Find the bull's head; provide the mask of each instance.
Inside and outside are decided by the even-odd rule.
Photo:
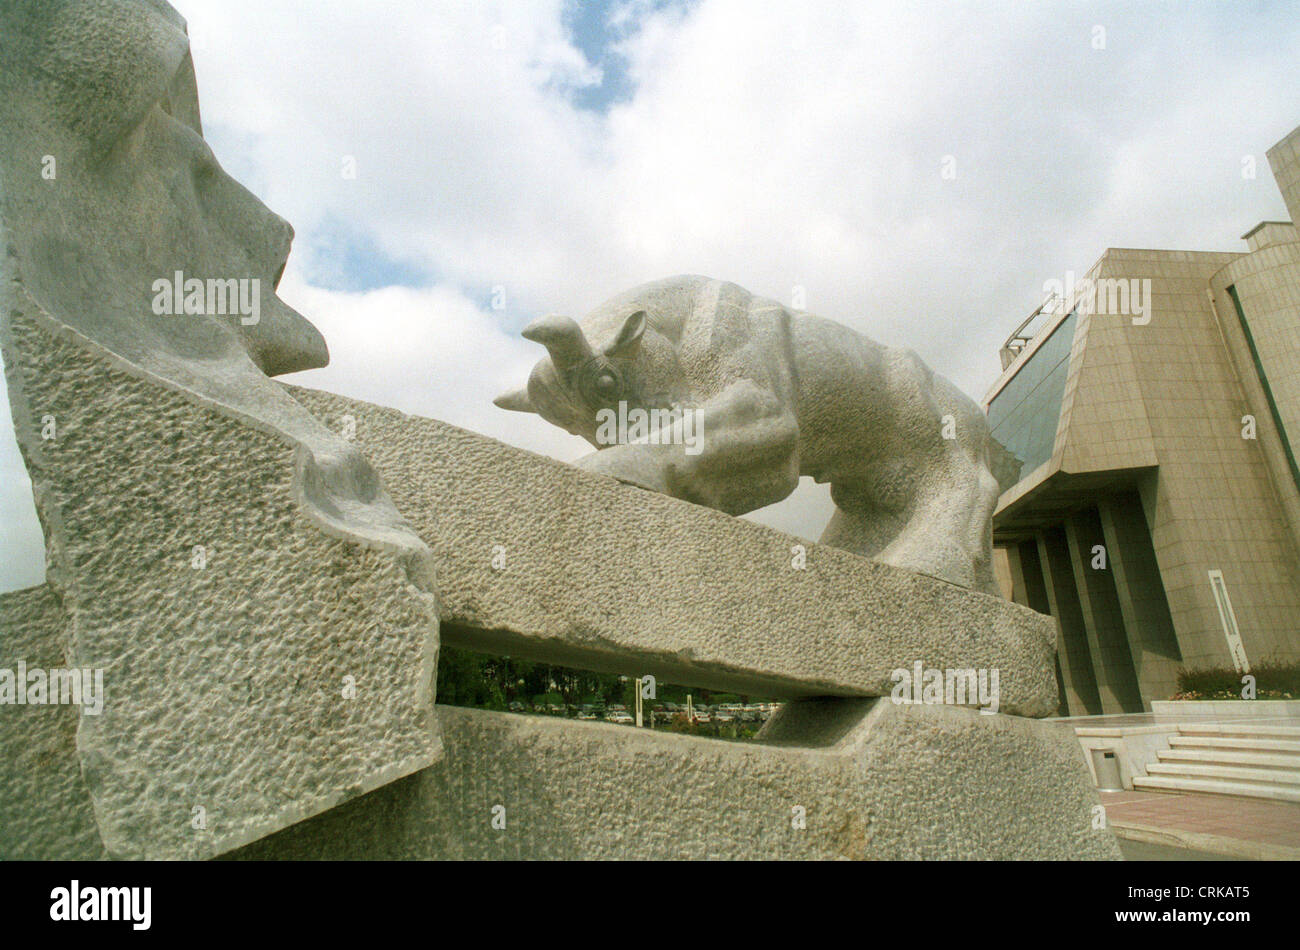
[[[552,315],[533,321],[522,333],[525,339],[544,344],[550,355],[536,364],[525,387],[499,396],[493,402],[502,409],[536,413],[547,421],[596,444],[597,414],[601,409],[616,408],[620,401],[637,401],[640,395],[635,362],[647,324],[646,311],[636,311],[627,317],[613,341],[599,350],[594,349],[577,322],[568,317]]]

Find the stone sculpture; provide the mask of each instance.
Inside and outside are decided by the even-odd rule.
[[[663,380],[671,397],[716,406],[725,451],[678,468],[646,463],[639,448],[599,452],[591,474],[431,420],[316,391],[286,387],[270,377],[322,364],[325,341],[274,294],[292,231],[223,172],[203,141],[184,20],[162,0],[14,0],[0,5],[0,335],[15,426],[47,540],[48,583],[0,596],[0,670],[87,671],[103,678],[102,706],[42,701],[11,705],[0,690],[0,858],[863,858],[1117,857],[1114,836],[1096,821],[1096,796],[1075,737],[1066,729],[1035,719],[1055,708],[1052,620],[1028,609],[939,580],[811,544],[798,572],[787,561],[793,538],[668,496],[677,493],[731,511],[786,490],[800,457],[837,485],[833,394],[795,383],[801,360],[835,363],[831,329],[805,336],[785,362],[771,355],[788,323],[714,281],[644,296],[645,318],[625,319],[639,308],[613,305],[608,330],[591,327],[590,339],[609,343],[580,384],[604,401],[621,379]],[[433,676],[443,626],[453,643],[483,651],[660,677],[687,685],[752,689],[791,700],[756,743],[735,743],[434,705]],[[954,701],[948,708],[883,699],[898,665],[1002,671],[998,713]],[[542,322],[535,331],[566,371],[597,356],[564,322]],[[978,581],[976,556],[943,534],[946,561],[935,565],[901,543],[893,554],[911,565]],[[686,320],[674,338],[665,319],[695,294],[727,319]],[[974,454],[978,421],[941,385]],[[909,431],[886,413],[861,413],[897,439]],[[920,387],[927,374],[898,357],[896,376]],[[568,398],[556,385],[539,385],[535,398]],[[959,471],[938,444],[935,471]],[[604,468],[665,495],[606,479]],[[924,399],[864,402],[915,409]]]
[[[882,346],[842,325],[755,296],[733,284],[697,276],[681,276],[643,285],[603,303],[579,323],[562,316],[547,316],[526,327],[523,336],[545,345],[550,353],[535,366],[525,387],[497,398],[501,408],[531,412],[599,446],[597,452],[578,461],[580,468],[734,514],[749,512],[786,498],[804,475],[829,484],[836,509],[821,542],[987,593],[997,593],[992,567],[991,517],[1000,491],[993,464],[999,449],[978,406],[908,350]],[[600,424],[640,410],[662,424],[615,444]]]
[[[432,704],[438,640],[431,554],[397,510],[356,445],[318,421],[268,376],[324,364],[328,358],[321,334],[273,293],[293,237],[291,227],[221,169],[203,138],[185,21],[170,6],[154,0],[22,1],[0,3],[0,336],[15,432],[29,472],[46,541],[48,589],[60,641],[48,648],[74,668],[104,670],[107,699],[102,714],[80,716],[75,749],[104,845],[118,857],[202,857],[229,850],[436,761],[441,749]],[[348,675],[361,702],[347,701]]]

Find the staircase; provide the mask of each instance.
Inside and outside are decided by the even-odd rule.
[[[1239,724],[1179,724],[1177,733],[1169,737],[1170,748],[1157,752],[1157,761],[1148,765],[1146,777],[1134,776],[1134,790],[1209,793],[1300,803],[1300,726]]]

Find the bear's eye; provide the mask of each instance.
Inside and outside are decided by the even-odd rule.
[[[605,363],[591,366],[581,377],[579,384],[579,391],[586,402],[598,406],[606,406],[615,402],[624,397],[626,393],[624,380],[621,373],[613,366]]]
[[[606,372],[599,375],[595,382],[595,388],[602,396],[609,397],[616,396],[620,387],[618,381],[612,372]]]

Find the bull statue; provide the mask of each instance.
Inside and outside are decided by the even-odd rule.
[[[829,485],[836,510],[820,542],[986,593],[998,593],[992,566],[991,517],[1001,489],[992,471],[1004,455],[978,405],[907,350],[883,346],[842,325],[755,296],[735,284],[698,276],[679,276],[640,286],[603,303],[578,323],[565,316],[545,316],[526,327],[522,336],[545,346],[549,354],[535,365],[526,386],[494,400],[500,408],[532,413],[592,443],[598,450],[575,463],[581,468],[738,516],[787,498],[804,475]]]

